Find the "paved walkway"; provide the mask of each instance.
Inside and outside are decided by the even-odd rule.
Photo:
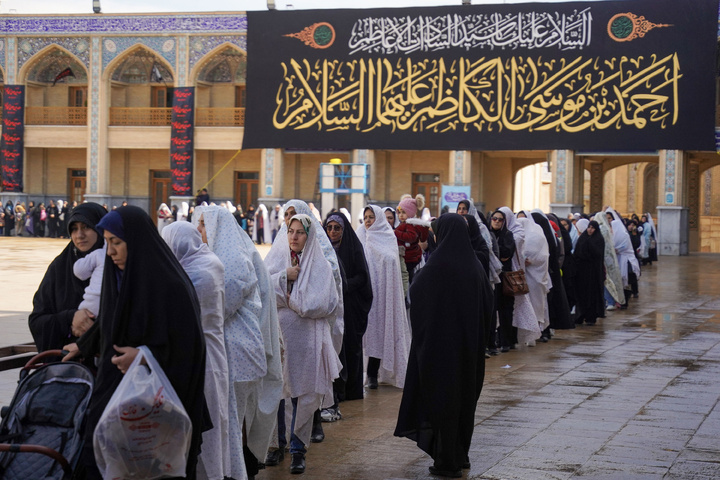
[[[640,296],[628,310],[611,312],[596,326],[558,332],[551,342],[531,348],[524,347],[488,360],[485,386],[476,413],[476,425],[470,455],[472,465],[465,478],[482,479],[687,479],[708,480],[720,477],[720,256],[695,255],[687,257],[661,257],[661,261],[645,269],[640,281]],[[382,384],[378,390],[368,391],[365,400],[342,403],[343,421],[325,425],[326,441],[309,446],[305,479],[426,479],[432,460],[408,440],[392,437],[401,391]],[[64,247],[65,241],[27,239],[9,240],[0,238],[1,259],[0,318],[1,344],[31,340],[26,321],[33,294],[50,260]],[[257,480],[299,478],[289,474],[289,458],[280,465],[260,471]],[[0,375],[0,399],[5,405],[14,391],[17,371]]]

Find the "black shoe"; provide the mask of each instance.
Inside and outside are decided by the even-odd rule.
[[[300,474],[304,473],[306,466],[305,459],[305,455],[300,453],[293,453],[292,456],[292,460],[290,468],[290,474]]]
[[[378,387],[378,382],[377,377],[368,377],[368,388],[371,389],[377,389]]]
[[[546,336],[541,336],[539,340],[540,341],[544,343],[545,343],[549,342],[550,338]]]
[[[434,466],[430,466],[429,469],[430,473],[433,475],[452,478],[462,478],[462,471],[460,470],[453,471],[449,470],[444,470],[437,468]]]
[[[493,348],[489,350],[489,353],[493,356],[499,355],[500,352],[499,351],[497,348]]]
[[[319,424],[314,426],[312,431],[311,438],[311,442],[314,443],[321,443],[324,439],[325,437],[323,429],[321,424]]]
[[[506,353],[509,352],[510,348],[511,347],[506,346],[502,346],[504,347],[501,347],[501,351],[502,353]]]
[[[264,466],[276,466],[284,460],[284,450],[279,448],[273,451],[268,452],[265,461]]]

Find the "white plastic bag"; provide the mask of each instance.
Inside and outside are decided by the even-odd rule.
[[[127,371],[105,409],[94,432],[94,452],[98,467],[104,479],[154,479],[185,476],[188,452],[191,440],[192,430],[191,422],[180,400],[168,379],[148,348],[141,345],[140,351]]]

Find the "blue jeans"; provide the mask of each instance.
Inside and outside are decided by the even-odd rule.
[[[303,443],[294,433],[294,429],[297,406],[297,398],[292,398],[293,411],[292,418],[291,429],[290,452],[291,454],[298,453],[305,454],[307,450],[305,445]],[[280,449],[284,449],[287,444],[285,417],[285,400],[280,400],[280,406],[277,417],[278,425],[278,444]]]
[[[606,287],[604,287],[604,296],[606,304],[606,306],[611,306],[609,305],[615,306],[616,302]]]

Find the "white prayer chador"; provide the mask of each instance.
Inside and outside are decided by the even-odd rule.
[[[524,250],[525,258],[525,271],[529,289],[529,297],[541,331],[549,326],[549,313],[547,296],[552,285],[548,271],[549,257],[549,248],[547,240],[542,229],[530,215],[526,218],[517,218],[516,221],[523,225],[525,234]]]
[[[165,203],[161,203],[158,209],[157,216],[157,223],[158,233],[161,234],[164,227],[170,224],[174,221],[171,210]]]
[[[217,257],[202,240],[201,234],[188,222],[176,222],[163,229],[162,236],[179,261],[195,288],[201,309],[201,318],[206,346],[205,397],[214,428],[202,434],[203,446],[198,465],[198,479],[221,480],[230,474],[231,459],[228,438],[229,430],[229,416],[228,409],[229,379],[224,337],[224,267]]]
[[[293,432],[305,445],[309,445],[314,412],[318,409],[333,406],[332,382],[339,376],[342,365],[334,348],[331,333],[331,324],[335,319],[335,313],[341,300],[335,288],[331,265],[321,250],[320,238],[328,238],[321,226],[307,215],[299,214],[292,217],[301,221],[307,232],[307,241],[299,257],[300,270],[297,280],[288,286],[287,269],[293,266],[287,234],[287,225],[278,236],[265,260],[273,284],[277,302],[278,316],[285,346],[284,365],[284,398],[297,398],[296,418]]]
[[[529,293],[524,295],[518,295],[514,297],[513,318],[513,326],[518,328],[518,342],[523,343],[530,342],[538,339],[541,335],[541,331],[538,320],[530,300]],[[504,213],[506,221],[506,227],[513,233],[513,237],[515,242],[517,255],[513,255],[512,260],[512,267],[513,271],[525,269],[525,254],[524,249],[525,237],[525,233],[523,225],[517,221],[515,215],[509,207],[502,207],[498,209]]]
[[[615,301],[621,304],[625,304],[625,299],[623,287],[623,282],[617,257],[615,251],[613,239],[613,235],[610,225],[607,220],[605,212],[598,212],[592,219],[599,223],[601,233],[605,241],[605,250],[604,259],[606,274],[605,287]]]
[[[258,320],[262,311],[257,278],[252,262],[250,253],[243,245],[236,221],[228,210],[220,206],[198,207],[193,217],[194,224],[203,219],[207,235],[208,245],[221,261],[225,269],[225,342],[228,361],[230,384],[229,406],[230,424],[228,439],[230,444],[231,460],[231,477],[238,479],[247,477],[242,450],[242,427],[248,405],[252,404],[257,394],[258,381],[267,374],[267,366],[264,343]]]
[[[368,317],[368,322],[363,341],[365,356],[381,359],[378,380],[402,388],[404,384],[408,360],[410,339],[398,251],[397,240],[381,208],[375,205],[369,205],[375,216],[375,222],[367,229],[362,224],[357,231],[358,238],[363,245],[370,275],[373,294],[373,301]]]
[[[344,331],[344,308],[342,300],[342,278],[336,253],[327,235],[318,235],[318,241],[323,254],[330,264],[332,269],[332,274],[335,284],[337,294],[340,299],[334,316],[330,321],[332,330],[333,344],[338,355],[341,351]],[[322,224],[317,219],[308,205],[303,201],[294,199],[287,202],[280,211],[284,213],[291,207],[295,209],[295,214],[302,214],[307,215],[311,218],[314,227],[320,231],[324,231]],[[278,241],[284,244],[289,250],[289,244],[287,238],[287,225],[284,221],[284,216],[281,217],[283,221],[276,237],[273,248]],[[265,260],[269,270],[271,268],[266,257]]]
[[[634,252],[629,234],[626,227],[621,220],[614,220],[612,223],[614,246],[618,260],[623,284],[624,287],[629,286],[629,276],[628,263],[630,263],[633,272],[640,277],[640,266]]]
[[[252,240],[257,243],[258,239],[258,233],[259,218],[262,218],[263,222],[263,243],[267,244],[272,243],[272,226],[269,217],[267,208],[264,204],[260,204],[257,209],[255,215],[255,219],[254,219],[256,228],[253,229],[253,236]]]
[[[240,225],[235,221],[245,251],[250,252],[253,266],[258,279],[258,289],[262,305],[261,313],[258,319],[264,343],[267,366],[267,374],[258,382],[257,396],[250,399],[246,408],[245,421],[246,442],[253,455],[261,461],[267,453],[270,443],[275,437],[274,433],[280,401],[283,397],[283,378],[281,356],[281,341],[277,307],[274,288],[269,272],[260,254],[250,238]]]

